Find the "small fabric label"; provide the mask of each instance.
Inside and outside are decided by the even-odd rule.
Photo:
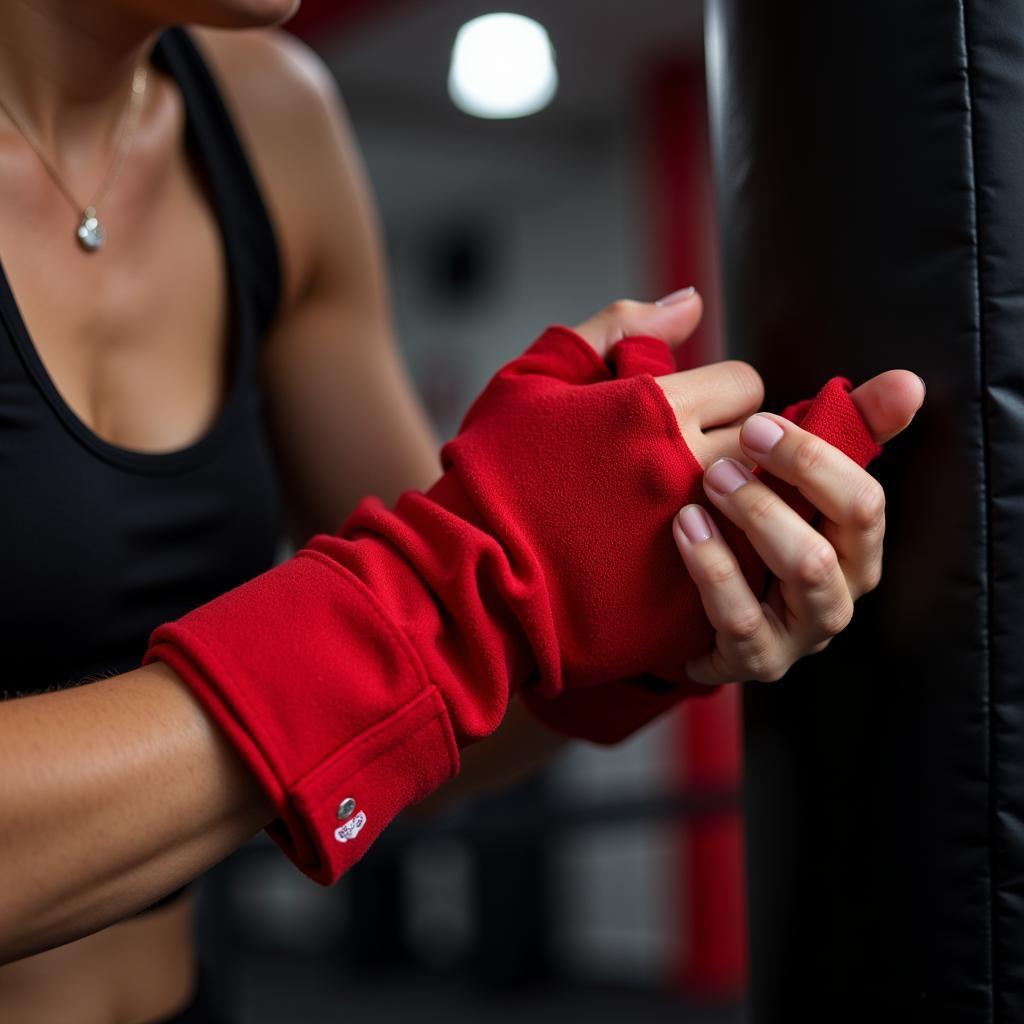
[[[365,812],[359,811],[356,815],[340,827],[335,830],[334,835],[336,840],[341,843],[346,843],[356,838],[366,823],[367,819]]]

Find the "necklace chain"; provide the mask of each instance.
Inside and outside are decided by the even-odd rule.
[[[56,186],[82,219],[78,229],[78,238],[84,248],[93,252],[101,247],[104,235],[96,214],[97,209],[109,194],[119,176],[136,132],[147,87],[148,76],[146,66],[140,63],[133,73],[131,89],[128,106],[122,118],[121,126],[113,158],[107,172],[89,203],[81,205],[66,184],[61,174],[25,125],[0,97],[0,108],[36,154]]]

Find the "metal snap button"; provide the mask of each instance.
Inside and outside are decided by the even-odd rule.
[[[337,819],[344,820],[352,816],[356,808],[356,800],[351,797],[346,797],[339,805],[337,811]]]

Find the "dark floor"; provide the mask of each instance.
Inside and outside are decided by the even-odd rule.
[[[622,1024],[743,1024],[744,1017],[740,1006],[695,1006],[649,992],[613,989],[541,987],[513,992],[485,990],[462,978],[440,977],[433,979],[420,973],[359,977],[346,970],[343,974],[307,960],[288,960],[277,955],[249,958],[235,970],[234,1011],[239,1024],[322,1024],[370,1022],[443,1021],[449,1024],[490,1021],[500,1024],[548,1024],[585,1020],[590,1024]]]

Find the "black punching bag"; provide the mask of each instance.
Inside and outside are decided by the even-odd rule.
[[[770,409],[804,396],[835,372],[861,381],[887,368],[912,368],[925,378],[929,392],[923,412],[875,466],[889,497],[885,574],[881,587],[859,603],[854,623],[824,654],[802,661],[781,684],[746,687],[747,808],[753,1022],[906,1021],[1005,1024],[1024,1022],[1024,0],[709,0],[705,21],[728,354],[752,361],[765,376]]]

